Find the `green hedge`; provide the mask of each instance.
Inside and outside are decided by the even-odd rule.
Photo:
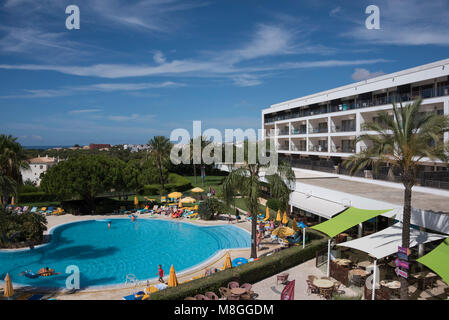
[[[19,203],[30,203],[47,202],[58,201],[58,200],[57,196],[52,194],[48,194],[44,192],[31,192],[29,193],[19,193],[18,197],[19,201]]]
[[[167,182],[164,186],[166,193],[175,192],[183,192],[188,190],[192,188],[190,181],[186,178],[175,173],[169,173]],[[152,195],[159,194],[161,189],[161,184],[150,184],[144,186],[140,193],[140,194],[145,195]]]
[[[173,288],[169,288],[153,293],[150,297],[151,300],[182,300],[186,297],[204,293],[210,291],[217,293],[220,287],[226,287],[230,281],[237,281],[240,283],[249,283],[253,284],[274,275],[303,263],[311,259],[315,258],[317,252],[327,247],[327,239],[317,232],[309,229],[307,232],[312,241],[304,250],[301,245],[282,250],[269,256],[261,257],[258,261],[242,265],[236,268],[225,270],[215,273],[210,276],[185,283]]]

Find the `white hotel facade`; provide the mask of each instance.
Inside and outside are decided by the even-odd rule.
[[[336,165],[349,156],[360,151],[369,146],[367,141],[361,141],[355,144],[356,137],[368,132],[363,132],[363,123],[370,121],[375,121],[379,111],[384,110],[392,110],[392,102],[407,104],[420,96],[423,100],[420,112],[432,112],[449,115],[449,59],[436,62],[397,72],[291,100],[275,104],[266,109],[262,110],[262,126],[266,131],[267,137],[275,141],[277,151],[280,157],[284,156],[291,160],[292,164],[305,159],[324,160],[331,161]],[[446,166],[424,159],[422,166],[423,172],[447,170]],[[444,140],[449,140],[449,135],[445,134]]]

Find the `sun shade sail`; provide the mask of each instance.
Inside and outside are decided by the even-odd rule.
[[[360,209],[353,207],[348,208],[348,209],[337,216],[329,220],[310,228],[317,230],[326,234],[331,238],[363,222],[373,218],[391,210],[368,210]]]
[[[290,200],[290,204],[293,206],[303,210],[328,219],[348,208],[343,205],[335,202],[326,200],[316,197],[308,195],[304,193],[295,191],[291,193]]]
[[[375,258],[380,259],[398,252],[398,246],[402,246],[402,223],[399,222],[390,227],[376,233],[354,240],[338,244],[338,246],[348,247],[365,252]],[[446,237],[438,234],[429,233],[410,228],[410,248],[423,243],[444,239]]]
[[[425,265],[431,269],[435,272],[449,285],[449,236],[438,246],[433,250],[427,254],[416,260]]]

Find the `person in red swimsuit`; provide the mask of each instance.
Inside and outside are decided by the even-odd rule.
[[[164,283],[163,276],[164,276],[164,272],[161,265],[159,265],[158,272],[159,277],[159,281],[162,283]]]

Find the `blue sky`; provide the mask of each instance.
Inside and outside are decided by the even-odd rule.
[[[198,0],[69,0],[2,0],[0,4],[0,132],[15,135],[23,145],[65,145],[97,143],[145,143],[154,135],[169,135],[174,128],[185,128],[191,131],[193,120],[201,120],[204,128],[261,128],[261,110],[272,104],[375,76],[447,58],[449,43],[449,2],[444,0],[428,2],[415,0],[375,1],[337,1],[303,0],[299,1],[247,0],[206,1]],[[81,30],[67,30],[65,8],[72,3],[78,5],[81,13]],[[371,4],[380,6],[381,30],[367,30],[365,8]]]

